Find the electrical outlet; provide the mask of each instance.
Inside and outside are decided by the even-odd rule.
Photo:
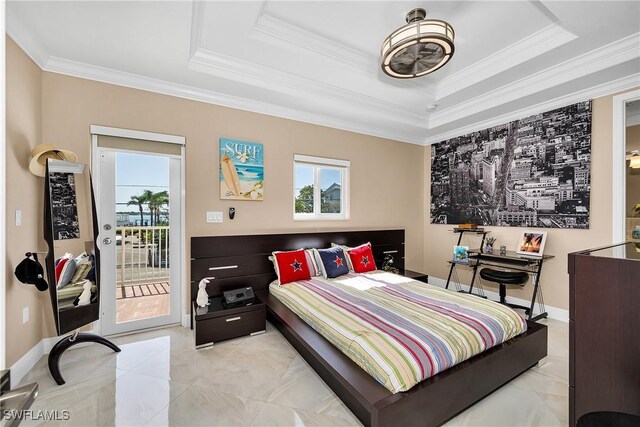
[[[29,307],[27,306],[23,308],[22,315],[22,322],[23,324],[28,322],[29,320]]]
[[[223,213],[221,212],[216,211],[214,212],[208,211],[206,216],[207,222],[208,223],[222,223],[223,221]]]
[[[17,226],[21,226],[22,224],[22,211],[20,210],[16,210],[15,213],[15,225]]]

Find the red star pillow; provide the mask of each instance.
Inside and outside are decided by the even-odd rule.
[[[370,244],[366,244],[347,251],[351,261],[353,268],[356,273],[362,273],[370,271],[373,271],[377,269],[372,251]]]
[[[272,252],[276,262],[274,263],[279,280],[281,285],[300,280],[306,280],[310,279],[310,271],[306,259],[305,253],[302,249],[297,251],[283,252]]]
[[[55,273],[56,285],[60,280],[61,274],[64,267],[67,262],[69,261],[70,257],[64,257],[60,259],[59,259],[55,267]]]

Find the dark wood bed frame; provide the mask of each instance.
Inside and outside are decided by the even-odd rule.
[[[299,353],[364,425],[379,426],[433,426],[440,425],[530,368],[547,355],[547,326],[528,321],[528,329],[525,333],[421,382],[409,391],[393,394],[358,366],[268,292],[268,285],[276,278],[272,264],[267,258],[273,251],[317,247],[329,247],[332,242],[353,246],[370,241],[373,247],[376,264],[380,266],[386,253],[393,253],[395,265],[402,272],[404,268],[404,230],[369,230],[365,231],[341,231],[337,232],[198,237],[191,238],[191,298],[195,299],[199,282],[203,277],[216,276],[207,287],[208,295],[219,295],[224,290],[251,286],[266,303],[268,318]]]

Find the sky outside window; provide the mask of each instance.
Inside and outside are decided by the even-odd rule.
[[[145,190],[149,190],[155,193],[169,190],[169,160],[167,157],[139,154],[123,153],[118,152],[116,156],[116,212],[138,212],[137,206],[127,206],[127,203],[131,200],[131,196],[137,195],[141,195]]]

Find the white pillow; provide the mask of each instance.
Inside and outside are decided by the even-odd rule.
[[[323,264],[317,249],[313,248],[313,249],[304,250],[308,256],[307,261],[308,259],[308,263],[310,258],[313,263],[316,270],[316,272],[315,276],[325,276],[325,273]],[[311,275],[314,276],[314,274]]]

